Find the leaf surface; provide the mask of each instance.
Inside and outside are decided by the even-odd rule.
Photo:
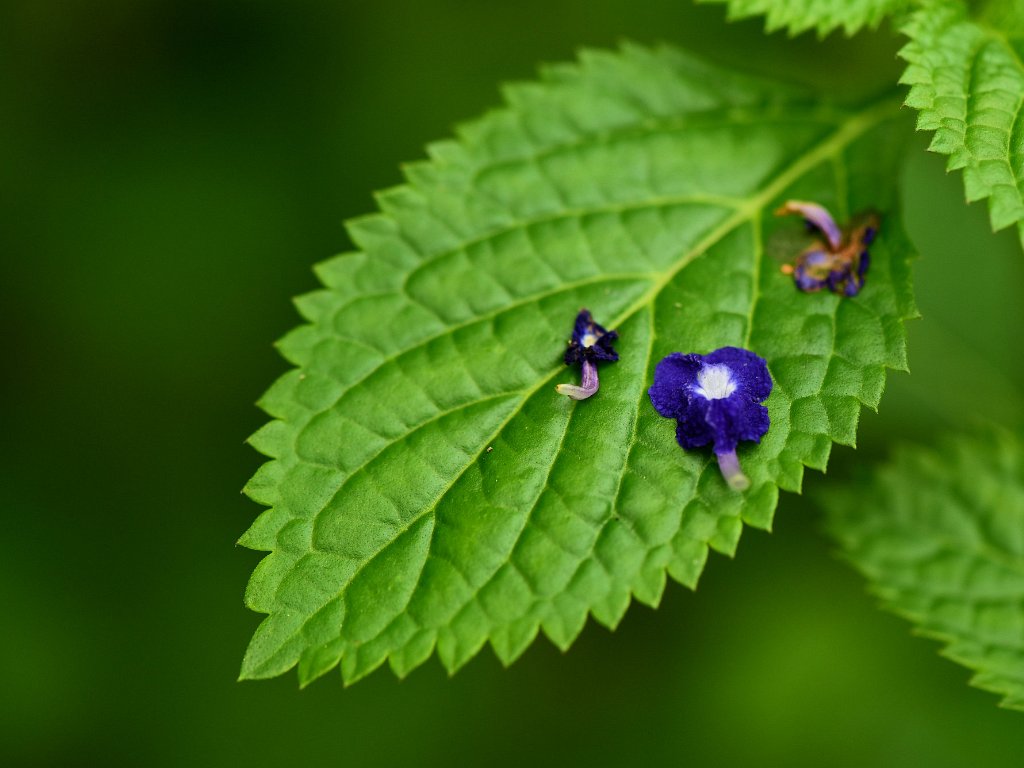
[[[958,0],[932,0],[913,15],[903,31],[912,39],[900,52],[909,65],[900,82],[912,86],[905,103],[919,110],[918,129],[935,131],[929,149],[948,156],[948,170],[962,169],[968,202],[989,198],[990,221],[995,231],[1015,224],[1024,243],[1024,36],[1024,5],[1014,0],[999,0],[973,4],[975,15],[969,13],[966,5]]]
[[[727,4],[728,19],[735,20],[762,15],[766,16],[766,31],[771,32],[784,28],[794,35],[814,28],[822,37],[841,26],[847,35],[852,35],[864,27],[875,27],[886,17],[904,9],[908,4],[908,0],[787,0],[783,2],[776,0],[697,0],[703,3]]]
[[[1024,711],[1024,449],[1019,440],[1003,433],[946,441],[937,451],[910,447],[899,452],[891,463],[876,474],[870,488],[844,495],[829,493],[830,527],[845,555],[866,576],[887,607],[914,622],[921,634],[944,642],[944,655],[977,672],[971,683],[1004,696],[1002,705]]]
[[[668,575],[695,587],[710,548],[732,555],[744,523],[769,528],[780,488],[799,492],[804,465],[824,469],[833,440],[853,444],[861,404],[877,406],[888,367],[905,368],[904,319],[913,315],[907,242],[901,232],[892,192],[903,132],[894,100],[848,108],[823,104],[812,94],[722,71],[673,50],[628,46],[620,52],[585,52],[579,64],[549,67],[540,82],[507,89],[509,106],[461,129],[459,139],[430,146],[430,161],[407,166],[408,185],[378,195],[382,213],[349,224],[359,251],[329,260],[316,268],[325,288],[297,300],[307,322],[279,342],[283,355],[297,367],[274,384],[260,404],[275,419],[250,440],[270,458],[245,490],[268,507],[240,542],[270,554],[256,567],[245,596],[251,609],[267,614],[244,657],[242,677],[276,676],[297,664],[303,685],[339,664],[346,681],[356,680],[386,661],[403,676],[435,652],[454,671],[489,641],[503,663],[517,658],[541,631],[563,649],[580,633],[588,615],[613,628],[633,597],[652,605],[659,601]],[[706,353],[726,345],[747,347],[766,358],[776,385],[767,404],[773,425],[761,443],[740,446],[740,459],[753,484],[745,494],[728,490],[709,452],[683,452],[674,441],[674,422],[658,417],[646,394],[656,362],[673,351]],[[773,230],[800,228],[800,221],[770,217],[775,206],[790,197],[818,200],[843,217],[871,206],[884,214],[867,286],[856,299],[798,292],[763,246]],[[600,392],[578,403],[555,393],[554,384],[579,380],[560,360],[578,308],[619,333],[620,362],[602,367]]]

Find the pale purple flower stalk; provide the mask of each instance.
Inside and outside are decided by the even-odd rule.
[[[842,232],[827,209],[818,204],[806,201],[790,200],[785,203],[776,211],[776,215],[796,214],[802,216],[808,224],[825,235],[832,250],[838,250],[842,241]]]
[[[582,365],[582,374],[581,385],[563,384],[556,385],[556,391],[573,399],[578,400],[582,400],[588,398],[597,392],[599,387],[599,383],[596,364],[588,360],[583,360]]]
[[[750,485],[749,479],[743,472],[740,466],[737,454],[735,449],[725,453],[716,453],[716,457],[723,477],[731,488],[738,491],[746,490]]]

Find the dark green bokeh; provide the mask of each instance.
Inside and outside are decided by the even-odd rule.
[[[315,765],[628,764],[896,766],[1020,765],[1024,720],[964,684],[969,673],[936,656],[936,644],[911,637],[909,625],[876,610],[860,579],[831,556],[812,503],[784,495],[772,536],[748,531],[734,563],[715,555],[696,595],[671,584],[659,612],[635,606],[614,635],[592,624],[565,656],[541,640],[506,672],[487,650],[449,681],[434,660],[401,683],[384,670],[346,691],[333,675],[300,693],[294,677],[241,685],[234,680],[245,644],[260,618],[242,607],[243,584],[261,555],[232,546],[259,509],[237,493],[261,459],[241,442],[265,420],[251,404],[285,366],[268,343],[298,322],[287,298],[315,287],[310,264],[349,247],[340,220],[373,209],[369,191],[401,182],[398,161],[422,157],[422,145],[498,102],[498,82],[532,77],[537,62],[569,60],[579,46],[612,46],[621,38],[679,43],[727,64],[811,83],[850,100],[887,87],[899,75],[898,39],[886,31],[853,39],[763,37],[759,21],[726,26],[721,7],[691,7],[686,0],[472,2],[468,0],[387,0],[374,3],[175,2],[22,0],[4,4],[0,20],[0,150],[3,322],[14,340],[8,360],[3,475],[7,511],[0,585],[5,611],[0,640],[0,765]],[[989,235],[984,206],[963,207],[961,182],[915,138],[908,151],[905,197],[910,231],[925,256],[917,266],[918,297],[925,319],[911,325],[911,375],[894,375],[879,415],[864,415],[861,450],[836,449],[830,480],[885,457],[893,440],[922,439],[980,417],[1020,426],[1024,357],[1019,353],[1024,265],[1013,234]],[[827,494],[827,479],[809,475],[808,490]]]

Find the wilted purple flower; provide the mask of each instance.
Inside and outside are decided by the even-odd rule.
[[[556,391],[577,400],[585,399],[597,392],[599,386],[596,362],[600,361],[613,362],[619,360],[618,355],[611,344],[619,337],[615,330],[608,330],[595,322],[587,309],[581,309],[576,318],[573,332],[564,356],[565,365],[580,364],[582,369],[581,386],[562,384],[556,385]]]
[[[739,441],[759,441],[769,428],[768,409],[761,403],[769,397],[773,384],[765,360],[750,351],[734,347],[723,347],[707,355],[672,353],[658,363],[649,395],[656,410],[663,416],[677,420],[676,439],[684,449],[695,449],[711,444],[724,477],[732,489],[743,490],[751,484],[740,468],[736,450]]]
[[[794,265],[786,265],[781,269],[784,273],[793,275],[796,286],[803,292],[815,292],[827,287],[832,292],[851,297],[857,295],[863,287],[870,260],[868,248],[878,231],[878,218],[873,213],[863,217],[857,225],[841,231],[826,208],[814,203],[793,200],[787,202],[776,211],[776,215],[796,214],[803,216],[810,230],[820,234],[821,238],[798,255]]]

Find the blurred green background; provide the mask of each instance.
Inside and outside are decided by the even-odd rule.
[[[565,656],[541,639],[508,671],[486,650],[450,681],[434,659],[401,683],[384,670],[346,691],[335,674],[300,692],[294,676],[259,683],[234,682],[243,651],[260,617],[242,607],[243,585],[261,555],[233,546],[259,509],[237,493],[261,460],[242,440],[265,421],[252,404],[285,366],[270,344],[299,321],[288,298],[315,287],[311,264],[349,247],[341,221],[374,208],[370,191],[401,182],[398,162],[422,157],[422,146],[499,101],[499,82],[533,77],[537,62],[569,60],[580,46],[613,46],[621,39],[677,42],[723,63],[813,84],[850,99],[891,86],[900,72],[897,37],[886,30],[852,39],[763,36],[760,20],[726,26],[721,7],[693,7],[687,0],[385,0],[357,2],[8,0],[0,6],[0,268],[4,289],[0,312],[8,335],[2,483],[6,510],[0,573],[0,765],[592,765],[1020,766],[1024,752],[1024,718],[995,707],[996,697],[967,687],[968,672],[937,656],[937,644],[912,637],[909,625],[876,609],[860,578],[833,557],[812,502],[785,494],[773,535],[747,531],[735,562],[714,555],[697,594],[671,584],[659,611],[633,606],[615,634],[592,624]],[[923,254],[916,271],[923,320],[911,326],[911,375],[894,374],[879,414],[864,414],[860,450],[836,449],[829,480],[885,458],[894,440],[924,439],[981,417],[1020,427],[1024,266],[1014,234],[989,235],[984,205],[963,206],[961,184],[917,135],[908,146],[904,192],[909,229]],[[825,478],[808,474],[809,494],[828,492]]]

